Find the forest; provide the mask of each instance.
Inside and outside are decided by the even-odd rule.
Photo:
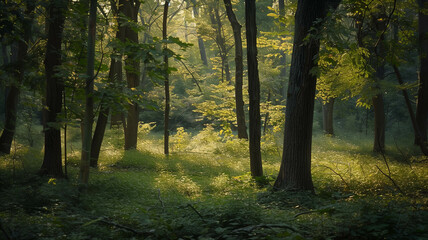
[[[358,239],[428,239],[428,0],[96,0],[1,0],[0,8],[0,239]]]

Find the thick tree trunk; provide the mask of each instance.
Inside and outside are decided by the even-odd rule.
[[[14,136],[15,135],[17,115],[17,111],[20,93],[20,84],[24,81],[25,64],[27,60],[28,43],[29,43],[31,36],[31,32],[33,17],[33,12],[35,8],[35,4],[28,2],[26,7],[24,19],[22,23],[24,32],[22,39],[19,40],[18,45],[16,50],[17,52],[16,65],[16,69],[14,73],[14,78],[16,79],[16,83],[12,85],[9,89],[8,93],[5,100],[5,125],[2,133],[0,139],[0,153],[9,154]],[[8,62],[7,56],[3,56],[4,63]]]
[[[51,0],[49,3],[48,10],[49,16],[46,20],[48,23],[48,38],[46,46],[45,65],[45,71],[47,80],[46,89],[46,103],[47,107],[46,114],[45,139],[44,159],[40,170],[40,174],[45,175],[50,175],[56,177],[63,177],[61,153],[61,143],[60,128],[57,122],[57,114],[61,113],[62,103],[62,95],[64,88],[63,79],[61,79],[57,73],[57,68],[62,64],[61,55],[61,48],[63,28],[65,19],[65,13],[68,4],[68,0]]]
[[[250,160],[251,176],[256,177],[263,176],[263,172],[261,154],[260,148],[261,128],[260,105],[260,85],[258,69],[257,50],[257,41],[256,8],[255,0],[246,0],[245,5],[246,31],[247,47],[248,76],[249,88],[249,144]]]
[[[322,105],[323,121],[323,130],[324,134],[332,136],[333,135],[334,135],[333,121],[333,117],[334,103],[335,99],[333,98],[329,98],[325,103],[324,101]]]
[[[376,70],[374,78],[375,78],[375,83],[374,90],[378,92],[378,94],[372,98],[374,114],[374,138],[373,151],[376,152],[383,153],[385,150],[385,140],[386,120],[384,103],[382,91],[379,85],[379,81],[383,80],[385,76],[385,62],[386,52],[385,48],[384,35],[377,37],[379,33],[381,33],[387,27],[385,21],[378,19],[386,19],[386,14],[381,12],[378,15],[372,16],[372,24],[376,30],[372,37],[374,40],[379,39],[376,46],[372,50],[373,54],[371,57],[371,63],[374,69]]]
[[[235,64],[236,68],[235,77],[235,100],[236,112],[238,131],[238,138],[244,139],[248,139],[245,120],[244,104],[243,97],[242,87],[243,83],[243,55],[241,33],[241,29],[242,27],[237,20],[235,15],[232,9],[232,5],[230,0],[224,0],[227,15],[232,27],[234,36],[235,44]]]
[[[18,86],[11,86],[7,94],[5,102],[5,125],[2,133],[0,139],[0,154],[9,154],[14,136],[16,127],[17,113],[17,108],[19,99],[20,91]]]
[[[311,28],[320,26],[314,25],[317,19],[322,19],[326,16],[329,5],[333,8],[336,8],[340,1],[304,0],[299,0],[295,17],[295,30],[292,59],[290,73],[290,79],[287,96],[286,118],[284,140],[283,155],[279,174],[273,187],[280,189],[307,190],[313,191],[313,184],[311,174],[311,146],[314,103],[316,84],[316,77],[310,71],[317,65],[313,58],[319,53],[320,41],[313,37],[305,41],[305,39]]]
[[[94,76],[95,54],[95,44],[97,0],[91,0],[90,5],[88,27],[87,54],[87,70],[86,74],[87,76],[85,90],[85,110],[83,120],[83,132],[82,149],[80,166],[79,179],[82,184],[88,184],[89,178],[90,157],[92,137],[93,119],[94,116],[93,109]]]
[[[137,143],[137,139],[139,116],[138,105],[136,102],[132,102],[129,106],[125,131],[125,150],[136,149]],[[139,74],[140,62],[133,53],[127,53],[127,57],[125,61],[125,68],[126,72],[127,84],[128,88],[132,89],[136,89],[139,85]],[[120,0],[119,2],[125,16],[132,20],[132,21],[137,22],[138,11],[140,4],[140,0]],[[125,41],[137,44],[138,42],[138,32],[134,31],[131,27],[127,26],[125,28]]]
[[[168,67],[169,69],[167,50],[167,43],[164,43],[164,79],[165,101],[164,124],[164,154],[167,155],[169,154],[169,124],[170,104],[170,95],[169,82],[169,78]],[[167,41],[167,22],[168,14],[169,0],[166,0],[164,5],[163,20],[163,27],[162,32],[163,40]]]
[[[428,13],[427,15],[428,7],[428,0],[419,0],[418,2],[420,7],[418,23],[419,41],[419,54],[420,64],[418,98],[416,112],[416,121],[418,125],[419,130],[421,134],[420,141],[427,142],[428,110]],[[418,144],[421,143],[414,141]]]

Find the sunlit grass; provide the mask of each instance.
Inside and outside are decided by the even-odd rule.
[[[28,210],[17,213],[18,218],[27,218],[34,222],[43,220],[62,230],[66,234],[75,234],[72,227],[65,227],[67,221],[84,232],[75,239],[92,238],[101,234],[110,239],[133,236],[121,232],[111,233],[96,222],[88,224],[91,220],[103,217],[140,229],[151,228],[158,234],[156,238],[177,238],[177,232],[194,236],[205,233],[222,234],[238,226],[262,223],[280,223],[292,225],[299,230],[296,235],[322,239],[340,233],[345,239],[359,223],[361,227],[379,216],[387,216],[391,218],[402,218],[398,225],[407,229],[418,229],[420,220],[424,215],[418,215],[416,211],[426,211],[428,203],[427,193],[428,173],[425,157],[415,154],[413,147],[405,144],[398,151],[396,146],[389,144],[385,156],[374,154],[371,150],[371,137],[360,134],[327,137],[319,133],[314,133],[312,153],[312,172],[316,195],[305,193],[271,192],[271,186],[279,170],[282,147],[278,142],[283,142],[279,137],[267,136],[263,141],[263,168],[269,184],[262,186],[256,183],[249,174],[248,141],[230,138],[224,140],[212,129],[206,129],[200,133],[187,133],[182,131],[179,135],[172,135],[171,152],[168,157],[163,154],[162,134],[158,133],[140,133],[137,150],[123,151],[123,134],[121,129],[107,130],[97,169],[91,169],[89,186],[85,195],[77,192],[80,152],[79,129],[70,129],[68,135],[69,139],[68,154],[68,181],[57,180],[55,186],[46,179],[33,180],[36,184],[32,188],[41,190],[21,190],[27,187],[5,190],[3,198],[8,201],[21,201],[26,198],[31,199],[23,204],[34,204],[38,210],[40,205],[49,210],[37,217]],[[1,189],[7,189],[8,184],[35,173],[40,166],[43,155],[39,148],[30,148],[23,145],[13,155],[0,157]],[[253,230],[265,234],[292,234],[284,230],[266,230]],[[372,224],[379,228],[379,236],[385,236],[383,220],[379,219]],[[0,218],[9,219],[9,210],[1,207]],[[377,237],[364,229],[354,234],[367,234]],[[9,198],[19,193],[26,197]],[[59,221],[55,214],[65,214]],[[40,224],[40,229],[46,228],[47,224]],[[26,224],[19,220],[16,224]],[[408,227],[416,222],[415,227]],[[392,208],[401,205],[400,209]]]

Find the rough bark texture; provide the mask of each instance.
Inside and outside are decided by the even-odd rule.
[[[17,57],[15,65],[16,65],[16,69],[13,75],[16,82],[10,87],[5,100],[5,125],[2,133],[0,139],[0,153],[9,154],[16,129],[17,111],[20,93],[20,86],[19,86],[22,82],[24,77],[25,65],[27,58],[28,43],[31,37],[32,20],[33,18],[32,14],[34,10],[35,6],[32,2],[28,2],[24,13],[24,17],[22,20],[22,25],[24,32],[23,36],[19,40],[16,53]],[[3,56],[4,58],[4,63],[8,62],[7,56]]]
[[[246,31],[247,47],[248,76],[249,88],[249,143],[250,161],[251,175],[254,177],[262,176],[263,174],[262,162],[260,148],[261,129],[260,104],[260,85],[258,69],[257,50],[257,44],[256,40],[257,36],[256,17],[256,7],[255,0],[246,0],[245,5]]]
[[[324,134],[329,135],[334,135],[333,121],[333,117],[334,103],[335,99],[333,98],[329,98],[325,103],[324,101],[322,105],[323,121],[323,130]]]
[[[319,53],[320,44],[319,39],[311,38],[303,44],[305,38],[312,27],[321,27],[319,26],[314,26],[314,21],[320,18],[323,19],[326,15],[329,6],[336,8],[340,1],[304,0],[299,0],[297,10],[295,17],[295,30],[292,59],[290,73],[290,80],[287,95],[286,117],[284,141],[283,155],[279,174],[273,187],[280,189],[307,190],[313,191],[313,184],[311,174],[311,147],[314,103],[316,84],[316,77],[309,72],[317,65],[313,58]]]
[[[80,167],[79,178],[80,182],[84,184],[88,184],[89,178],[90,156],[91,151],[92,133],[94,113],[93,112],[93,103],[94,81],[95,50],[96,17],[97,4],[97,0],[90,0],[90,5],[88,27],[87,54],[87,70],[86,74],[87,76],[85,90],[85,110],[83,120],[83,130],[82,149]]]
[[[48,38],[46,46],[45,65],[45,72],[47,81],[46,88],[46,108],[45,145],[43,162],[40,170],[40,174],[45,175],[49,175],[57,177],[62,177],[64,176],[62,168],[61,153],[61,143],[60,128],[57,122],[57,114],[61,113],[62,103],[62,94],[64,89],[63,80],[56,74],[57,72],[56,68],[60,66],[62,62],[61,57],[61,48],[63,28],[65,19],[65,11],[67,8],[68,0],[51,0],[49,3],[48,10],[49,16],[46,21],[48,22]]]
[[[137,143],[137,137],[139,117],[138,105],[136,102],[132,102],[129,106],[125,131],[125,150],[136,149]],[[132,89],[136,89],[139,85],[139,74],[140,62],[133,53],[127,53],[125,64],[127,83],[128,88]],[[138,11],[140,4],[140,0],[120,0],[119,3],[120,3],[119,8],[123,10],[122,12],[126,17],[135,22],[137,22]],[[138,43],[138,33],[133,30],[130,26],[125,26],[125,41],[129,41],[131,43]]]
[[[427,15],[428,7],[428,0],[419,0],[418,2],[420,7],[418,23],[419,41],[419,52],[420,64],[418,98],[416,112],[416,119],[421,135],[420,141],[427,142],[428,110],[428,13]]]
[[[169,153],[169,124],[170,104],[170,98],[169,79],[169,75],[168,70],[169,66],[168,64],[167,45],[168,44],[164,43],[164,79],[165,101],[164,123],[164,154],[168,155]],[[168,14],[169,0],[166,0],[164,5],[163,20],[163,27],[162,32],[163,38],[166,42],[167,38],[167,22]]]
[[[241,29],[242,27],[237,20],[235,15],[232,9],[232,5],[230,0],[224,0],[227,15],[232,27],[233,31],[234,38],[235,44],[235,64],[236,68],[235,75],[235,102],[237,122],[238,132],[238,138],[244,139],[248,139],[248,136],[246,128],[244,107],[243,94],[242,90],[243,80],[243,54],[241,34]]]

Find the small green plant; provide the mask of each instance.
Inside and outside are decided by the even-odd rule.
[[[183,127],[179,127],[178,129],[177,127],[177,132],[173,135],[171,136],[170,143],[172,144],[172,148],[173,150],[178,152],[182,151],[186,149],[190,143],[191,137],[189,133],[185,131]]]

